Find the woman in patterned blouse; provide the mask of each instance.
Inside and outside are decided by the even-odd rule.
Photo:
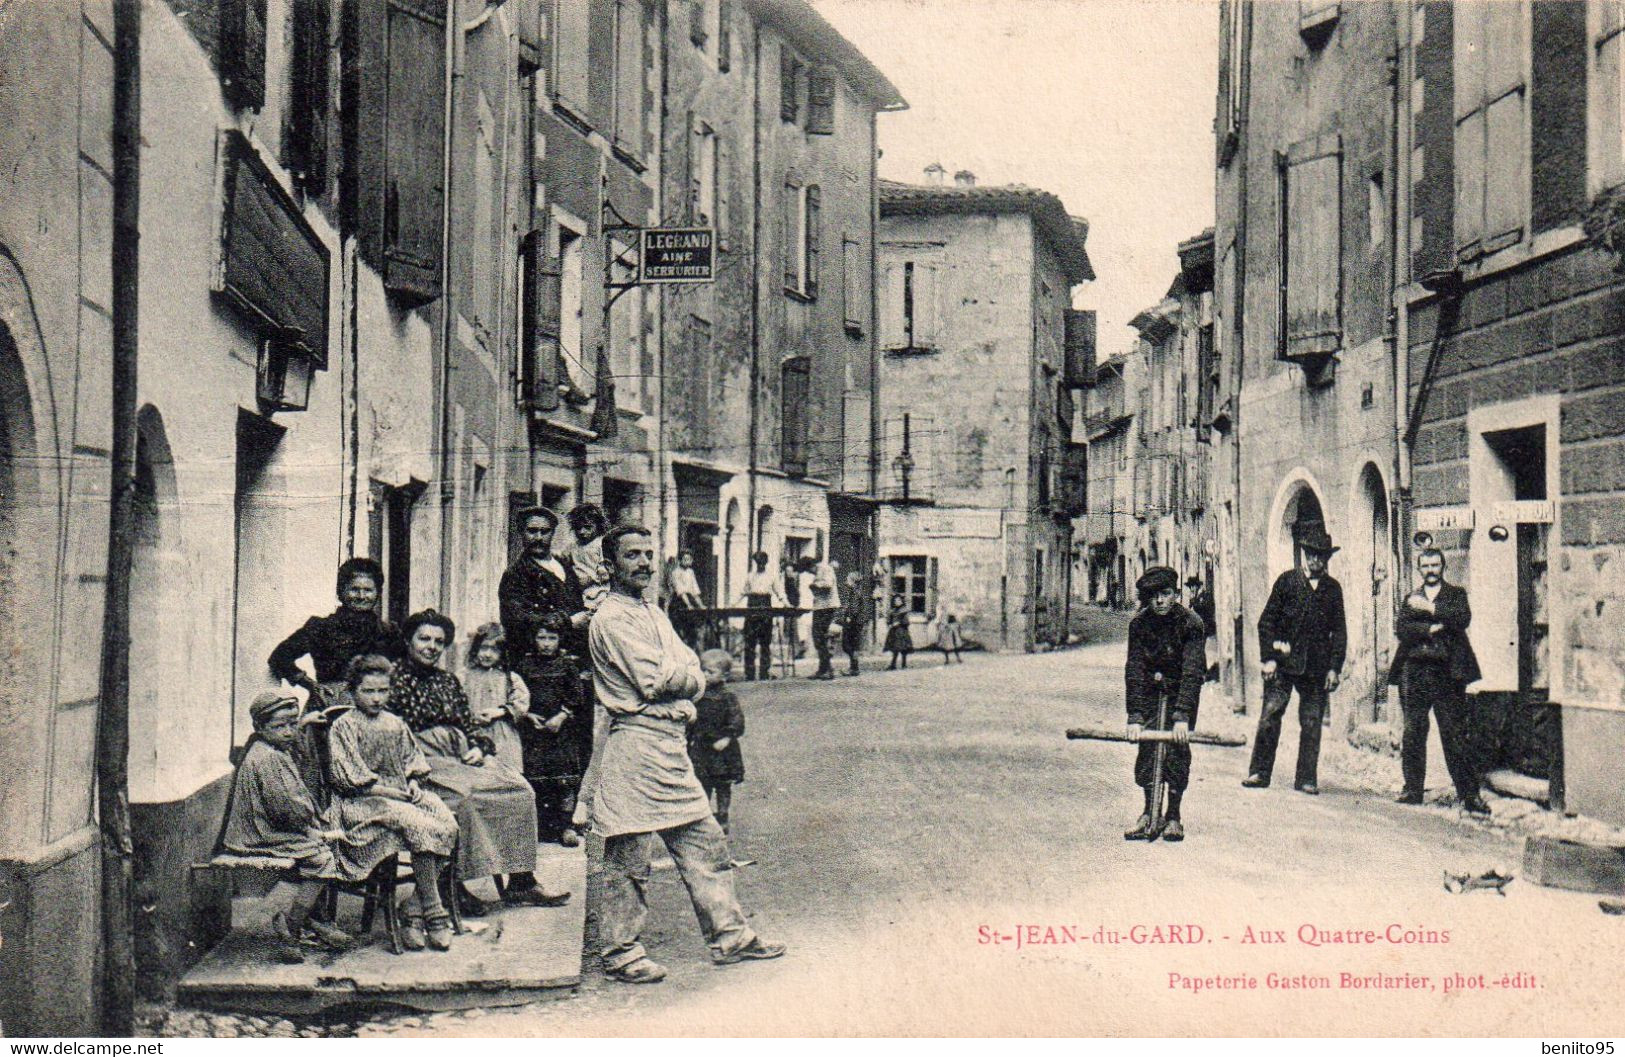
[[[537,855],[537,820],[534,793],[522,774],[501,763],[493,754],[494,745],[474,721],[464,689],[456,676],[437,667],[456,630],[452,620],[432,609],[411,615],[405,623],[406,657],[394,670],[389,706],[414,733],[430,768],[424,785],[438,795],[458,820],[460,833],[459,868],[464,877],[496,876],[507,905],[560,906],[569,900],[569,893],[549,894],[538,886],[534,873]],[[485,911],[480,901],[465,891],[462,895],[465,913],[477,915]]]

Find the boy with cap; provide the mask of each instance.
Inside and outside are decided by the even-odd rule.
[[[1182,795],[1188,784],[1191,758],[1188,735],[1195,723],[1203,675],[1205,633],[1200,619],[1176,601],[1178,577],[1172,568],[1155,565],[1141,576],[1136,586],[1142,608],[1130,622],[1125,673],[1129,740],[1140,743],[1135,764],[1135,780],[1144,792],[1145,807],[1134,828],[1124,834],[1126,840],[1184,840],[1181,812]],[[1168,784],[1167,814],[1160,827],[1153,815],[1156,792],[1154,781],[1155,744],[1138,740],[1143,729],[1172,731],[1175,740],[1167,745],[1161,779]]]

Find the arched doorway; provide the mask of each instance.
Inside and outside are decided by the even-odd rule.
[[[724,514],[721,595],[714,604],[721,606],[731,605],[734,597],[733,582],[735,537],[738,530],[741,516],[739,499],[730,497]],[[745,548],[748,552],[748,540]]]
[[[1299,564],[1301,557],[1299,542],[1307,532],[1326,528],[1326,521],[1317,486],[1305,475],[1292,477],[1283,487],[1276,500],[1276,515],[1272,518],[1268,544],[1269,575],[1272,580],[1281,573]]]
[[[171,598],[176,588],[186,582],[176,541],[177,494],[174,462],[161,414],[151,405],[145,405],[138,415],[131,580],[130,671],[130,754],[132,799],[137,802],[162,799],[163,746],[176,744],[172,722],[189,714],[183,702],[175,699],[189,683],[176,662],[189,653],[185,640],[188,633]]]
[[[1376,463],[1368,462],[1362,467],[1351,493],[1349,529],[1342,575],[1350,623],[1348,681],[1359,711],[1355,722],[1381,721],[1385,718],[1387,698],[1386,669],[1392,653],[1393,592],[1394,588],[1393,549],[1386,487]]]

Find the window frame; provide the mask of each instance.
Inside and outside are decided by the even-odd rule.
[[[1587,4],[1588,143],[1587,158],[1587,192],[1591,197],[1615,188],[1625,187],[1625,0],[1604,0]],[[1614,69],[1612,78],[1608,78],[1604,63],[1604,47],[1612,47]],[[1604,10],[1611,6],[1618,14],[1618,21],[1611,27],[1604,21]],[[1617,152],[1611,163],[1605,160],[1604,150],[1611,140]],[[1613,83],[1611,106],[1606,85],[1610,79]]]
[[[616,0],[614,5],[612,51],[614,66],[611,107],[614,147],[634,159],[641,159],[645,152],[646,120],[643,54],[647,47],[647,28],[642,0]],[[637,59],[633,66],[636,71],[628,84],[623,64],[625,44],[623,35],[629,16],[637,28]],[[635,95],[629,109],[624,94],[630,87]]]
[[[891,599],[901,594],[908,602],[910,615],[920,617],[927,621],[935,619],[938,599],[938,585],[937,581],[938,563],[934,556],[923,554],[888,555],[888,590],[886,604],[889,613]]]
[[[1531,140],[1533,64],[1532,47],[1532,10],[1529,0],[1498,0],[1492,5],[1457,4],[1453,10],[1452,102],[1452,149],[1454,157],[1453,244],[1456,260],[1463,265],[1485,260],[1506,249],[1529,242],[1533,230]],[[1518,80],[1499,90],[1490,89],[1489,46],[1475,68],[1483,72],[1478,81],[1478,98],[1470,106],[1463,106],[1463,13],[1476,13],[1486,17],[1489,10],[1517,8],[1522,37],[1518,44]],[[1469,214],[1464,193],[1463,127],[1476,119],[1482,127],[1482,166],[1473,170],[1478,214],[1477,238],[1464,238],[1463,218]],[[1495,106],[1514,96],[1519,100],[1518,144],[1509,152],[1519,169],[1510,175],[1505,164],[1490,165],[1490,158],[1502,156],[1492,148],[1491,112]],[[1491,194],[1496,180],[1511,178],[1518,182],[1511,192],[1516,200],[1517,227],[1491,234]]]
[[[549,28],[552,39],[552,73],[549,86],[554,106],[563,110],[580,122],[586,123],[590,109],[590,75],[591,5],[581,0],[554,0]],[[580,56],[579,71],[575,65],[566,66],[566,46],[575,42],[575,34],[566,32],[566,26],[573,30],[579,30]],[[579,98],[575,94],[579,87]]]
[[[553,228],[555,251],[552,256],[558,260],[560,269],[559,354],[563,375],[560,381],[579,394],[590,391],[586,383],[594,381],[585,361],[584,339],[585,335],[584,316],[586,301],[584,286],[587,225],[554,206]]]

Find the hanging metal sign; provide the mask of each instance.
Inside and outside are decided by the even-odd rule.
[[[714,281],[715,234],[712,228],[641,228],[641,270],[639,282],[643,284],[701,283]]]

